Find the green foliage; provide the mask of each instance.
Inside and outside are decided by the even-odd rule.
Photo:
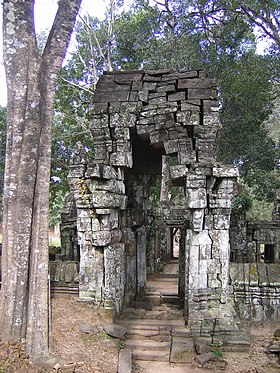
[[[231,207],[234,214],[239,214],[247,211],[251,208],[252,204],[252,202],[250,196],[247,195],[249,194],[241,193],[233,199]]]
[[[271,221],[272,219],[273,202],[259,197],[255,192],[254,188],[249,187],[244,180],[240,179],[239,182],[239,186],[241,190],[238,196],[233,199],[232,205],[232,209],[235,214],[241,213],[245,211],[247,220],[262,220]],[[273,190],[276,188],[272,188]]]
[[[212,351],[213,354],[217,357],[218,357],[222,358],[223,356],[223,352],[222,350],[217,348],[213,348]]]
[[[67,191],[67,187],[63,187],[62,183],[52,181],[51,183],[50,192],[50,196],[49,217],[49,224],[54,226],[60,223],[61,221],[61,215],[60,213],[63,206],[64,199]]]
[[[121,340],[123,339],[119,340],[118,346],[119,344],[119,349],[123,349],[125,346],[125,340]]]
[[[261,221],[259,220],[271,221],[272,219],[273,202],[270,202],[263,200],[252,199],[252,205],[248,211],[246,213],[246,218],[249,220]]]
[[[221,160],[227,163],[234,163],[239,169],[241,175],[247,184],[254,189],[255,194],[262,198],[272,199],[274,194],[275,188],[270,181],[279,158],[279,149],[277,145],[269,135],[267,128],[262,123],[267,119],[273,108],[273,100],[271,86],[271,77],[274,72],[270,68],[270,58],[256,55],[251,52],[249,52],[231,64],[228,69],[223,71],[219,78],[221,89],[221,101],[222,105],[221,116],[222,127],[220,132],[219,147],[219,156]]]

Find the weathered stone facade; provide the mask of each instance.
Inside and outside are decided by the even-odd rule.
[[[234,321],[234,311],[229,302],[229,230],[231,206],[237,173],[234,168],[219,165],[216,161],[216,138],[220,126],[215,82],[207,77],[203,69],[177,73],[167,70],[154,71],[140,71],[125,73],[105,73],[98,82],[91,114],[91,129],[94,147],[89,151],[80,144],[76,148],[69,174],[69,183],[74,194],[77,211],[77,231],[80,250],[80,281],[79,286],[80,298],[112,308],[116,314],[120,313],[124,302],[129,302],[145,291],[147,270],[151,272],[156,270],[158,262],[169,257],[168,249],[164,248],[164,242],[168,241],[166,234],[169,222],[167,217],[159,238],[152,234],[154,219],[149,208],[148,196],[150,187],[154,184],[156,175],[161,175],[162,156],[172,158],[170,169],[170,183],[183,188],[186,214],[181,214],[179,225],[181,230],[180,249],[180,271],[179,292],[185,302],[185,318],[194,330],[212,331],[213,325],[220,325],[220,329],[236,328]]]
[[[280,230],[279,207],[279,191],[276,191],[274,207],[272,214],[272,222],[262,221],[247,221],[245,213],[232,215],[230,233],[231,252],[230,275],[231,292],[233,293],[235,308],[240,319],[255,321],[280,321]]]
[[[235,308],[238,316],[241,320],[261,322],[270,321],[280,321],[280,264],[268,264],[259,262],[257,263],[230,263],[230,278],[231,290],[233,294]]]

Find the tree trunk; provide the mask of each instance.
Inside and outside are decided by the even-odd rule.
[[[4,189],[3,242],[2,265],[2,282],[0,312],[0,333],[3,340],[19,342],[26,339],[26,349],[32,360],[39,360],[47,356],[49,351],[48,268],[48,210],[51,152],[51,128],[53,117],[53,106],[55,90],[55,82],[67,48],[81,0],[60,0],[58,11],[43,54],[39,54],[36,42],[33,16],[34,12],[34,0],[19,1],[13,0],[3,0],[4,57],[8,92],[7,138]]]

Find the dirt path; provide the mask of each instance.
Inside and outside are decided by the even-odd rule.
[[[52,299],[53,325],[52,336],[54,353],[60,362],[66,364],[65,368],[59,369],[58,372],[93,373],[117,373],[118,352],[120,345],[118,340],[108,337],[104,333],[88,334],[80,332],[80,324],[85,323],[97,326],[109,319],[104,310],[95,310],[92,306],[78,302],[77,298],[72,297]],[[273,332],[280,326],[275,324],[266,326],[256,325],[251,327],[253,342],[249,354],[235,353],[224,353],[223,358],[227,363],[224,373],[280,373],[280,367],[275,355],[266,354],[266,349],[273,336]],[[23,373],[56,372],[53,368],[46,370],[37,367],[31,366],[24,352],[17,346],[8,346],[0,342],[0,373]],[[215,367],[211,369],[199,368],[194,363],[186,365],[148,362],[144,363],[139,363],[134,368],[134,372],[153,373],[204,373],[209,372],[218,373],[223,372]]]

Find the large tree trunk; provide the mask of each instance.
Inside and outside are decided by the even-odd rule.
[[[33,16],[34,12],[34,0],[19,1],[15,0],[4,0],[3,6],[4,54],[8,95],[6,162],[5,167],[4,196],[2,274],[2,282],[0,312],[0,334],[2,339],[19,342],[25,339],[27,352],[34,361],[47,357],[49,351],[48,288],[48,213],[51,148],[51,128],[53,117],[53,105],[55,90],[55,82],[67,48],[81,0],[61,0],[57,14],[43,55],[39,54],[36,41]]]

